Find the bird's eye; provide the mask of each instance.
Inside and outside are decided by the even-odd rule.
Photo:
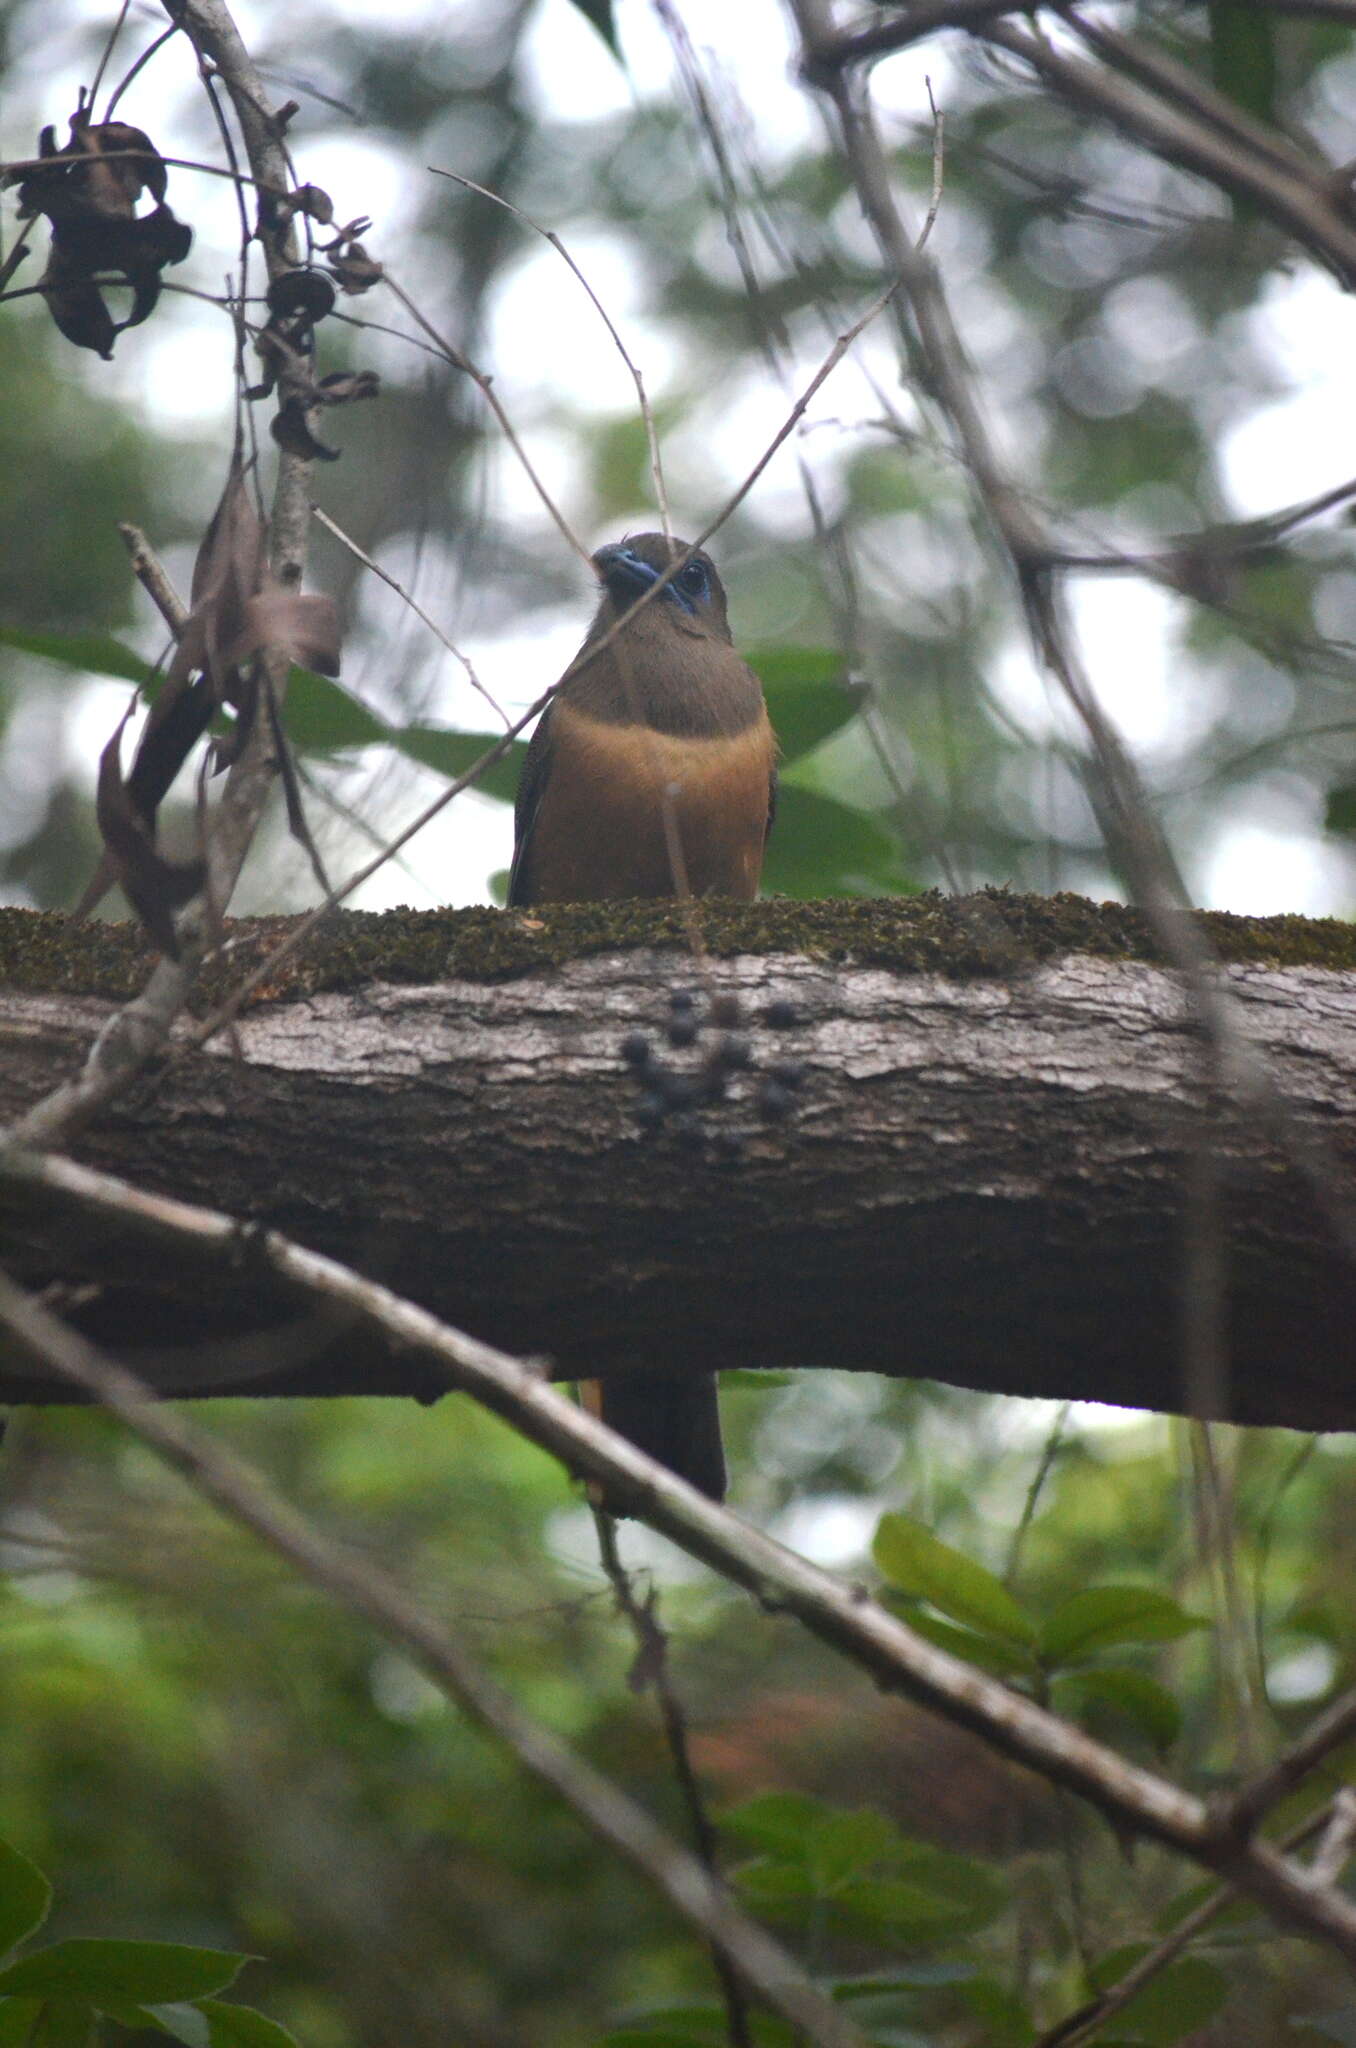
[[[675,579],[676,584],[685,594],[698,598],[703,598],[709,594],[709,579],[706,565],[700,557],[694,557],[684,567]]]

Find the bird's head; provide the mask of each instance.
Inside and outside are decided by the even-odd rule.
[[[654,585],[674,561],[682,560],[690,544],[658,533],[642,533],[599,548],[592,557],[607,599],[615,615],[621,617]],[[687,560],[648,608],[676,624],[680,622],[728,641],[730,637],[724,588],[712,562],[700,549]]]

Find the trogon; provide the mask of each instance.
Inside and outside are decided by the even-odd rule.
[[[755,898],[776,801],[776,745],[759,681],[732,645],[724,588],[708,555],[696,550],[647,603],[639,603],[691,545],[658,533],[641,533],[602,548],[593,557],[601,586],[600,602],[584,643],[553,694],[528,747],[516,802],[516,841],[508,895],[510,906],[682,895]],[[585,1388],[585,1401],[634,1443],[718,1500],[726,1490],[715,1376],[663,1375],[641,1371]]]

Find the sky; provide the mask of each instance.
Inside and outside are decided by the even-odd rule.
[[[1223,434],[1221,466],[1235,515],[1250,517],[1330,487],[1356,468],[1333,423],[1350,421],[1350,366],[1356,359],[1356,303],[1308,263],[1274,280],[1258,313],[1276,378],[1276,397]],[[549,419],[554,391],[612,418],[631,400],[626,367],[599,344],[598,316],[556,255],[525,234],[522,255],[504,276],[493,307],[486,358],[547,477],[568,498],[570,450]],[[1310,785],[1282,772],[1245,789],[1192,878],[1203,906],[1252,911],[1350,912],[1348,867],[1324,845]],[[1131,579],[1086,578],[1071,587],[1071,610],[1101,701],[1133,748],[1150,758],[1180,744],[1193,707],[1175,686],[1173,648],[1182,601]],[[569,0],[541,0],[526,36],[528,102],[554,119],[586,121],[676,91],[669,45],[648,0],[616,0],[628,70],[623,73]],[[692,41],[730,75],[749,111],[764,161],[791,156],[817,133],[815,108],[792,76],[790,26],[779,0],[680,0]],[[352,900],[361,907],[488,900],[488,873],[507,864],[512,833],[508,808],[471,796],[459,799],[410,851],[407,865],[384,870]],[[117,397],[186,432],[212,426],[229,379],[213,375],[213,355],[230,349],[218,314],[189,312],[163,322],[111,366]],[[293,133],[302,174],[332,192],[340,216],[363,210],[376,216],[373,247],[397,246],[428,172],[401,165],[358,132],[308,139],[305,110]],[[528,634],[469,637],[465,648],[501,703],[512,713],[532,701],[575,652],[592,603],[582,571],[577,604],[536,620]],[[664,389],[670,342],[646,322],[622,253],[601,234],[571,244],[656,392]],[[945,40],[933,39],[877,67],[873,87],[887,124],[926,118],[928,80],[944,108],[950,67]],[[776,389],[751,387],[718,395],[728,488],[781,421],[785,400]],[[450,36],[475,15],[475,0],[346,0],[333,11],[355,26],[423,25]],[[1005,707],[1036,733],[1058,728],[1060,714],[1016,635],[990,680]],[[808,523],[790,450],[758,485],[759,516],[799,536]],[[124,699],[122,691],[91,683],[68,743],[90,770]],[[449,661],[429,709],[443,722],[480,729],[488,717]],[[521,472],[504,455],[491,461],[489,483],[500,507],[540,517]],[[964,290],[967,253],[959,221],[949,244],[945,201],[937,237],[947,272]],[[819,397],[818,416],[852,415],[855,371],[846,367]],[[62,82],[40,118],[58,119],[66,110],[60,51],[46,51],[44,72]],[[247,40],[265,34],[270,9],[248,1],[234,10]],[[889,371],[891,347],[883,334],[864,343],[863,356]],[[81,0],[67,18],[107,21],[106,0]],[[410,813],[438,788],[433,779],[401,796]],[[1353,617],[1332,628],[1356,638],[1356,577],[1351,580]],[[374,598],[371,617],[383,631],[381,601]]]

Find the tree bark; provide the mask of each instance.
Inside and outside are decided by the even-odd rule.
[[[341,920],[323,971],[312,962],[205,1048],[176,1058],[83,1140],[81,1156],[144,1185],[280,1229],[373,1275],[475,1335],[548,1360],[555,1373],[832,1366],[934,1378],[1008,1393],[1094,1399],[1306,1428],[1356,1428],[1356,1278],[1325,1220],[1356,1165],[1356,970],[1268,960],[1265,936],[1223,971],[1286,1102],[1294,1145],[1269,1141],[1258,1115],[1220,1099],[1209,1052],[1173,976],[1153,963],[1129,913],[1076,905],[1083,950],[1064,950],[1024,899],[994,896],[966,905],[843,906],[846,959],[827,959],[828,909],[786,904],[720,915],[708,980],[684,956],[649,945],[564,958],[565,940],[606,944],[597,911],[522,918],[481,911],[392,924],[385,974],[378,920]],[[252,1272],[245,1238],[237,1274],[156,1262],[66,1210],[11,1193],[0,1202],[0,1246],[11,1269],[166,1391],[434,1394],[425,1369],[315,1319]],[[114,973],[98,950],[131,942],[61,929],[58,964],[9,972],[0,993],[0,1116],[17,1116],[73,1066],[116,1005],[108,995],[74,992]],[[1223,1259],[1222,1358],[1209,1371],[1185,1341],[1194,1274]],[[747,1064],[722,1067],[723,1098],[689,1105],[729,1027],[709,1020],[711,995],[737,998]],[[956,958],[919,968],[904,947],[866,941],[888,915],[893,932],[946,920]],[[526,945],[526,961],[464,971],[460,936],[472,930]],[[1334,958],[1329,927],[1276,919],[1273,953],[1285,950]],[[0,1357],[0,1399],[69,1398]],[[701,1027],[694,1046],[671,1047],[667,1027],[690,1017]],[[287,930],[238,927],[239,950]],[[415,926],[433,946],[422,967],[409,956]],[[360,962],[346,941],[357,931],[375,940]],[[522,972],[539,937],[551,964]],[[675,982],[692,991],[691,1007],[670,1008]]]

